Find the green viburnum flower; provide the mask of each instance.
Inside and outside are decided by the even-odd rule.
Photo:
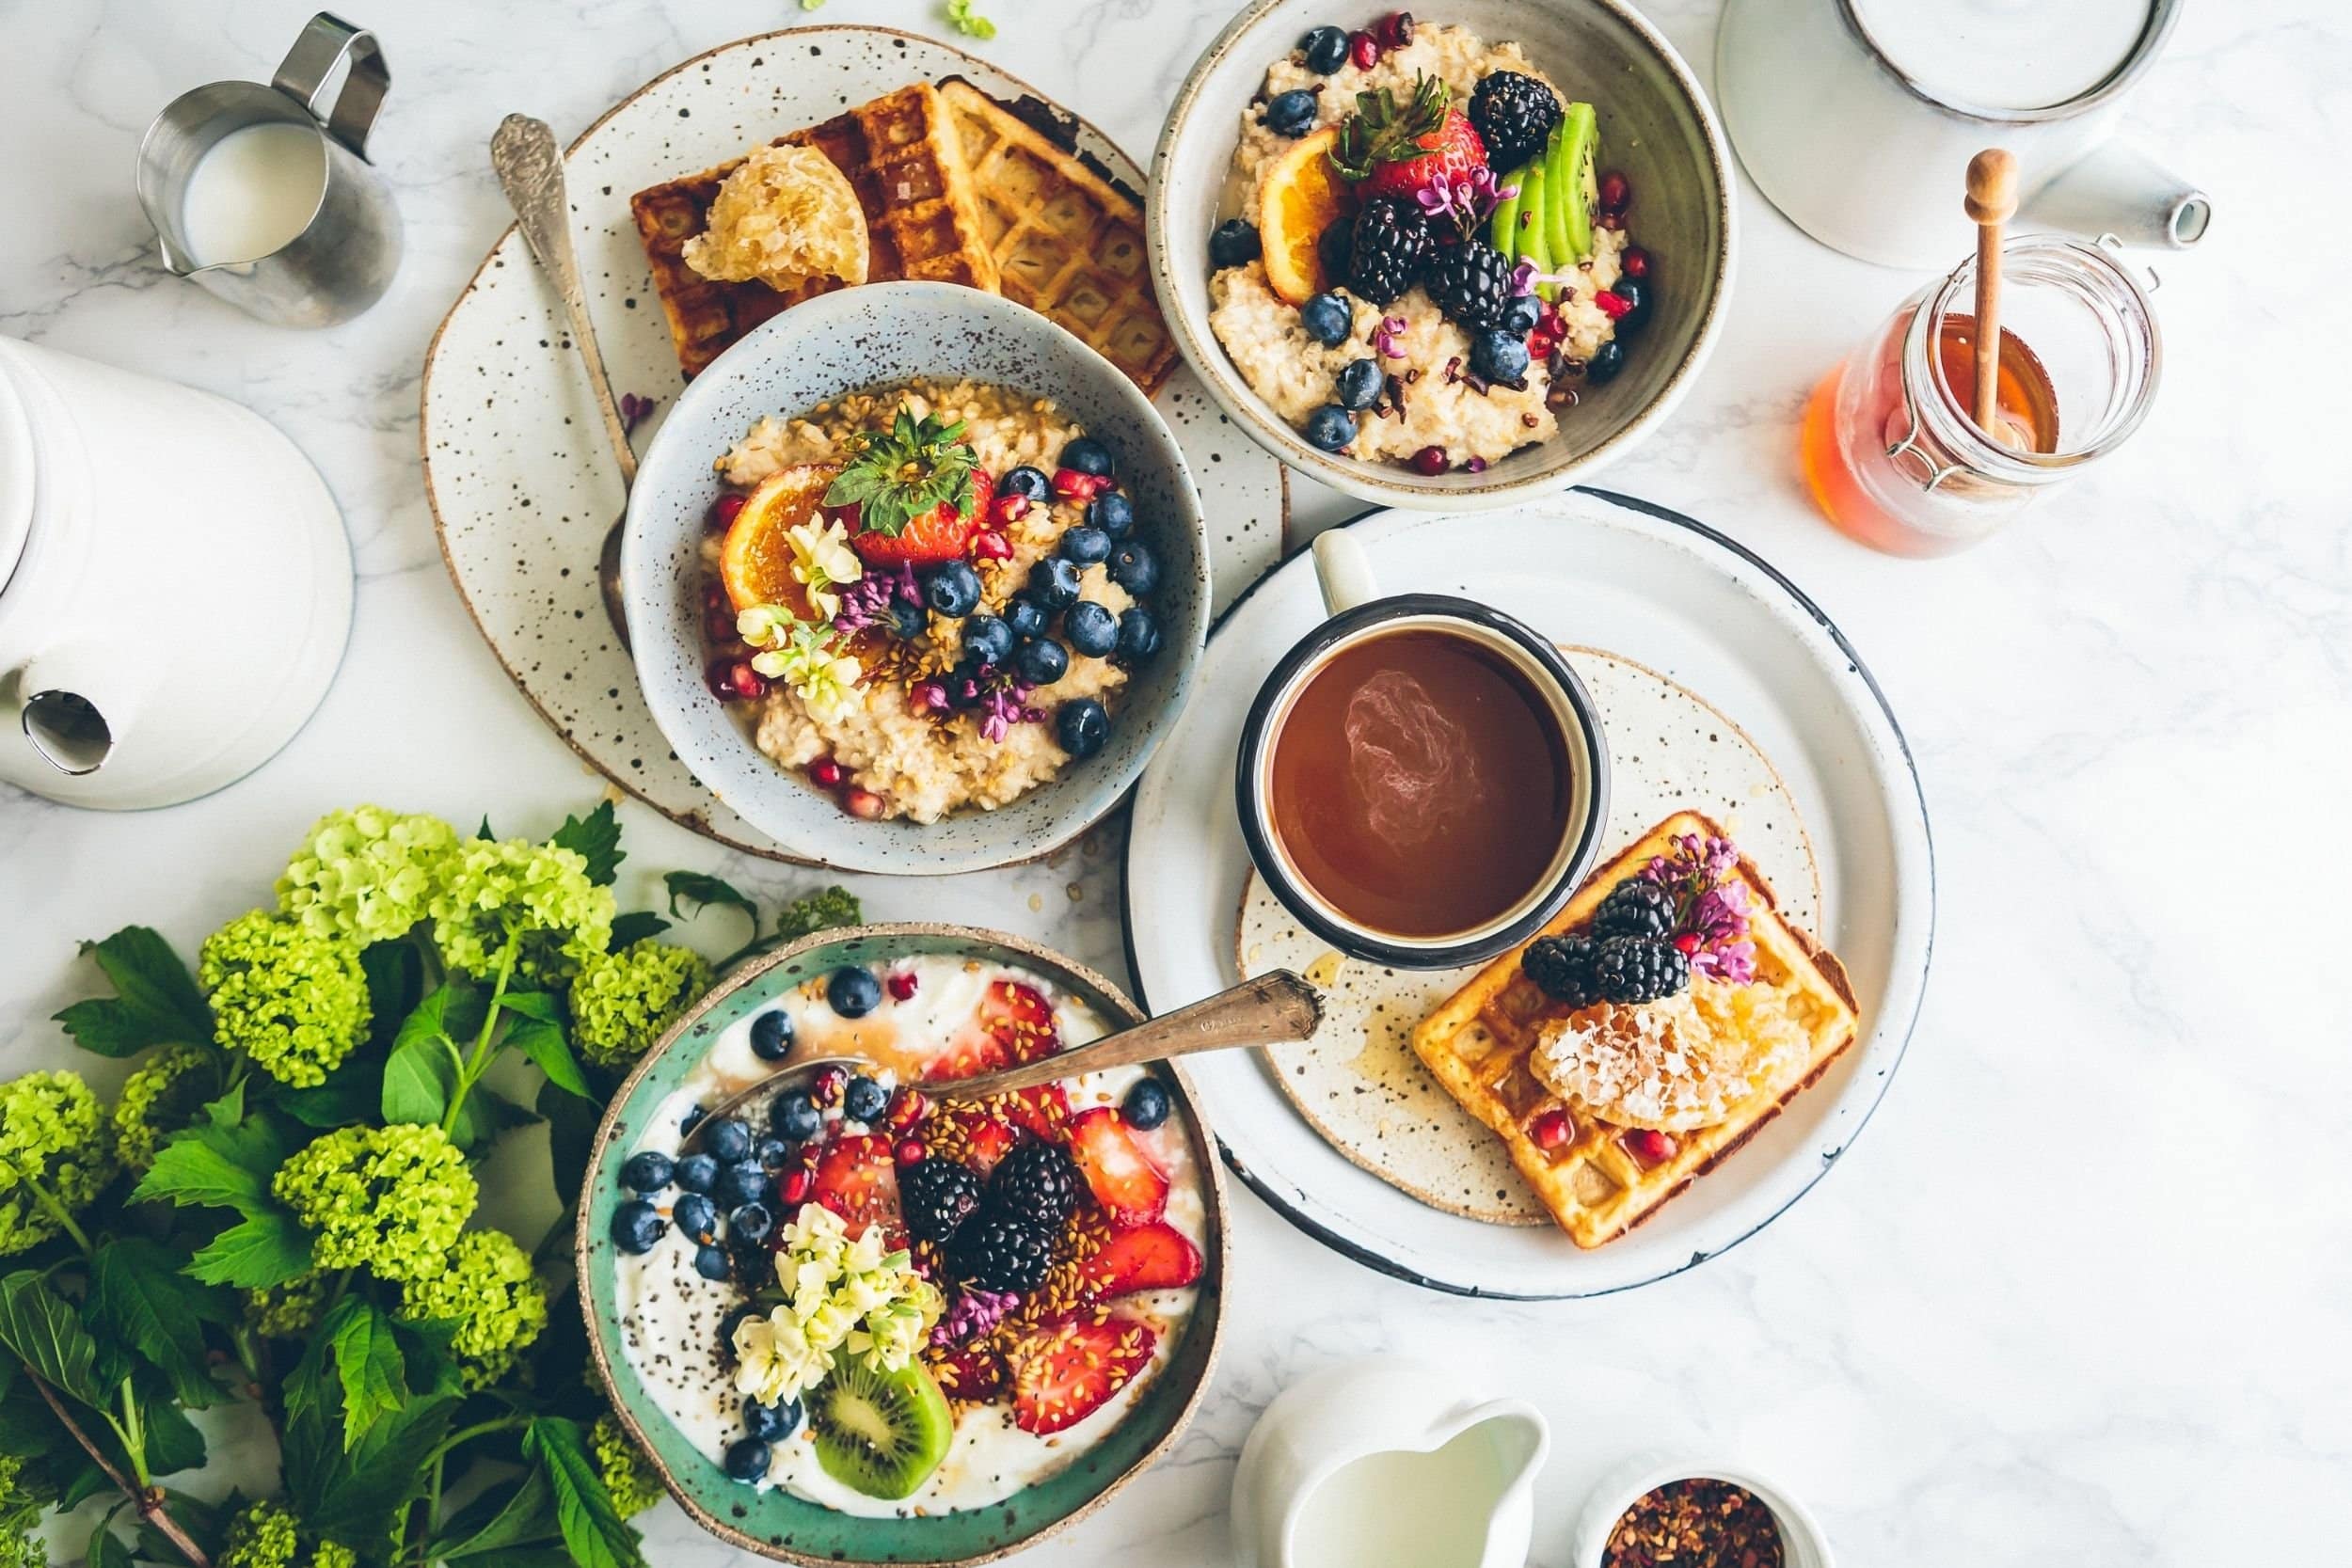
[[[357,1126],[326,1132],[285,1161],[273,1180],[272,1191],[313,1234],[313,1263],[325,1271],[364,1266],[384,1279],[407,1280],[439,1274],[478,1200],[479,1187],[463,1156],[437,1127],[397,1124],[384,1127]]]
[[[428,913],[427,905],[459,840],[451,825],[431,816],[405,816],[365,805],[326,815],[311,828],[276,885],[281,911],[316,936],[343,935],[360,945],[402,936]]]
[[[468,1387],[479,1389],[498,1381],[545,1328],[548,1318],[547,1295],[535,1277],[529,1254],[507,1234],[491,1228],[462,1233],[449,1256],[447,1268],[437,1275],[411,1279],[403,1286],[399,1317],[412,1321],[441,1321],[457,1325],[450,1346],[460,1360],[460,1375]]]
[[[862,904],[856,895],[836,884],[804,896],[785,907],[779,913],[775,931],[779,941],[791,942],[822,930],[863,925]]]
[[[23,1459],[13,1455],[0,1454],[0,1568],[47,1568],[48,1557],[44,1543],[33,1533],[42,1512],[42,1502],[22,1481]]]
[[[340,1543],[322,1539],[316,1543],[309,1558],[307,1568],[358,1568],[358,1557],[354,1549]]]
[[[624,1520],[644,1512],[660,1500],[664,1493],[655,1470],[614,1416],[608,1412],[598,1417],[590,1430],[591,1446],[600,1479]]]
[[[70,1228],[71,1217],[88,1206],[115,1172],[110,1125],[95,1095],[78,1074],[66,1069],[29,1073],[0,1085],[0,1257],[24,1251]]]
[[[514,974],[538,984],[567,979],[586,958],[606,949],[614,911],[612,892],[590,881],[584,857],[573,850],[518,840],[466,842],[451,860],[448,876],[431,904],[435,941],[449,969],[482,979],[494,975],[509,940],[519,940]]]
[[[993,40],[998,29],[993,21],[977,14],[975,8],[976,0],[947,0],[946,13],[948,21],[961,32],[982,40]]]
[[[143,1175],[152,1164],[164,1139],[186,1126],[217,1085],[211,1054],[199,1046],[171,1047],[153,1057],[127,1078],[112,1115],[117,1153],[121,1164],[135,1175]]]
[[[708,964],[693,951],[646,938],[612,954],[596,954],[584,962],[569,992],[576,1042],[592,1062],[604,1067],[618,1066],[643,1053],[673,1021],[709,988],[711,974]]]
[[[315,1270],[276,1286],[246,1291],[246,1321],[254,1332],[265,1338],[300,1338],[317,1325],[326,1304],[328,1282],[326,1275]]]
[[[215,1015],[215,1041],[224,1049],[244,1052],[258,1069],[296,1088],[316,1085],[351,1053],[365,1033],[371,1019],[370,997],[356,944],[338,937],[315,935],[293,921],[254,910],[208,937],[200,951],[197,976]]]
[[[215,1568],[293,1568],[298,1550],[298,1529],[294,1514],[281,1505],[264,1500],[248,1504],[230,1520],[221,1554],[215,1560]]]

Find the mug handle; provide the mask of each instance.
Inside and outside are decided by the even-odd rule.
[[[389,71],[381,48],[373,33],[323,10],[309,20],[271,80],[274,87],[301,102],[328,133],[364,160],[366,139],[389,84]],[[329,113],[321,116],[319,104],[326,81],[337,64],[348,57],[349,71]]]
[[[1317,581],[1327,616],[1335,616],[1379,598],[1381,594],[1364,550],[1343,527],[1333,527],[1315,536],[1311,547]]]

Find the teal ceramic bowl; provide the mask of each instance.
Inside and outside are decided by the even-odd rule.
[[[617,1170],[663,1101],[675,1090],[723,1030],[816,975],[846,963],[872,963],[930,955],[970,957],[1019,965],[1066,989],[1117,1027],[1143,1022],[1144,1014],[1108,980],[1047,948],[1009,934],[965,927],[910,924],[865,927],[818,934],[727,976],[657,1043],[617,1093],[596,1135],[585,1174],[575,1247],[591,1352],[619,1417],[650,1456],[671,1495],[705,1528],[734,1545],[780,1560],[803,1565],[920,1564],[966,1568],[1019,1550],[1092,1513],[1169,1449],[1181,1434],[1209,1381],[1221,1332],[1228,1208],[1219,1167],[1184,1073],[1166,1063],[1154,1069],[1170,1091],[1201,1180],[1208,1230],[1199,1300],[1170,1359],[1124,1420],[1068,1467],[987,1508],[911,1518],[864,1518],[837,1513],[775,1489],[756,1490],[730,1480],[674,1425],[623,1352],[616,1290],[619,1256],[610,1235],[612,1212],[625,1196]]]

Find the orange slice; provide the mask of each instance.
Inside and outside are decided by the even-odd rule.
[[[1352,210],[1353,193],[1333,167],[1327,155],[1336,138],[1336,128],[1327,127],[1298,141],[1268,172],[1261,192],[1260,225],[1263,260],[1274,292],[1291,305],[1299,305],[1329,285],[1318,247],[1324,230]]]
[[[749,496],[725,534],[719,563],[722,581],[733,606],[739,610],[770,604],[784,606],[799,618],[811,619],[812,611],[804,585],[793,575],[794,553],[787,531],[816,516],[824,495],[839,469],[831,465],[801,465],[782,468],[766,479]]]

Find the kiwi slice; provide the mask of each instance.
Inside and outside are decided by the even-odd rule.
[[[1548,160],[1550,190],[1558,215],[1554,238],[1555,261],[1564,267],[1589,260],[1595,252],[1593,220],[1598,198],[1597,171],[1597,126],[1596,112],[1590,103],[1568,103],[1561,125],[1554,131]]]
[[[953,1434],[952,1414],[930,1373],[917,1362],[897,1372],[880,1372],[844,1353],[807,1401],[808,1426],[821,1467],[830,1476],[867,1497],[895,1500],[913,1495],[936,1469],[948,1451]]]
[[[1518,230],[1516,258],[1533,262],[1538,273],[1550,273],[1553,269],[1549,242],[1548,206],[1550,198],[1544,166],[1540,160],[1531,163],[1525,170],[1521,198],[1521,218]],[[1538,285],[1538,293],[1548,299],[1558,293],[1552,284]]]
[[[1523,167],[1505,176],[1502,183],[1513,192],[1499,201],[1490,220],[1490,244],[1506,258],[1516,260],[1519,253],[1518,223],[1529,179],[1529,168]]]

